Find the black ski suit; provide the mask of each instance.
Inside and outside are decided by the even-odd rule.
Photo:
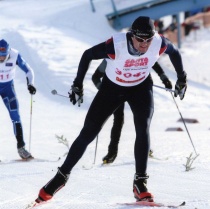
[[[111,131],[111,139],[110,143],[108,147],[108,156],[111,156],[117,154],[118,150],[118,146],[121,134],[122,129],[124,122],[124,108],[125,104],[123,103],[114,111],[113,116],[113,125]],[[99,90],[102,82],[102,78],[104,77],[107,64],[106,59],[104,59],[97,68],[92,76],[92,80],[97,89]],[[161,80],[163,80],[163,82],[166,88],[172,89],[172,85],[168,78],[165,74],[162,68],[159,64],[160,63],[156,62],[153,67],[153,69],[159,76]],[[164,81],[163,79],[161,78],[164,78]]]
[[[150,124],[154,110],[153,93],[153,83],[150,75],[141,83],[135,86],[128,87],[119,85],[114,83],[105,75],[104,75],[101,87],[97,93],[87,113],[83,127],[79,135],[73,143],[63,164],[60,168],[63,173],[69,173],[82,156],[85,151],[88,144],[92,142],[100,131],[103,125],[110,115],[121,105],[125,102],[128,103],[132,111],[134,120],[136,135],[134,150],[136,169],[136,173],[145,174],[147,168],[148,154],[150,146],[150,137],[149,132]],[[90,62],[95,59],[114,58],[115,53],[113,40],[112,38],[104,42],[99,44],[85,51],[82,56],[79,65],[77,75],[74,81],[74,86],[82,87],[84,78],[89,66]],[[160,49],[160,53],[163,52],[169,55],[171,61],[177,73],[178,77],[187,76],[183,69],[181,57],[179,52],[169,40],[161,36],[162,42]],[[127,44],[129,53],[134,56],[141,56],[132,46],[131,34],[127,32]]]

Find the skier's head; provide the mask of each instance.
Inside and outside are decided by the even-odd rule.
[[[142,16],[138,17],[132,24],[131,29],[132,34],[137,37],[144,38],[148,38],[146,39],[153,37],[155,33],[155,30],[154,21],[150,18],[146,16]]]
[[[8,43],[3,39],[1,39],[0,42],[0,62],[3,62],[8,59],[9,56],[9,52],[10,48]]]
[[[130,30],[133,36],[132,39],[134,48],[140,52],[141,54],[146,53],[153,39],[153,37],[155,33],[155,29],[153,20],[148,17],[144,16],[140,16],[134,21],[131,27],[131,30]]]

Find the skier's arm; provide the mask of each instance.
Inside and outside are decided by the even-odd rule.
[[[100,87],[102,82],[101,79],[104,75],[107,63],[105,59],[104,59],[98,67],[92,76],[92,80],[97,89],[101,88]]]
[[[35,94],[36,92],[36,88],[34,86],[34,73],[32,69],[29,65],[22,57],[19,53],[16,61],[17,66],[18,65],[20,69],[24,71],[26,74],[27,86],[30,94]]]
[[[80,61],[76,77],[71,88],[69,93],[70,101],[71,102],[72,102],[74,106],[77,102],[80,107],[80,103],[84,102],[83,101],[83,81],[87,71],[89,67],[90,62],[93,60],[108,58],[112,55],[114,54],[114,48],[113,41],[110,42],[109,39],[108,41],[101,43],[85,51],[82,56]]]
[[[164,52],[169,55],[169,57],[176,71],[177,75],[177,80],[175,86],[175,91],[174,95],[176,98],[179,94],[179,96],[181,100],[184,98],[187,87],[187,75],[183,68],[182,60],[181,55],[178,50],[169,40],[163,37],[162,38],[163,41],[162,44],[165,44],[165,50]]]
[[[34,73],[32,69],[29,65],[22,57],[19,53],[17,59],[16,63],[19,67],[19,68],[25,72],[26,74],[27,84],[29,85],[33,85],[34,83]]]
[[[175,47],[169,40],[162,36],[161,35],[162,39],[162,44],[161,49],[164,49],[164,53],[168,54],[171,61],[174,67],[177,74],[177,75],[178,80],[180,78],[186,78],[187,75],[183,68],[183,65],[181,55],[178,49],[178,48]]]
[[[80,104],[83,103],[83,81],[90,64],[91,61],[95,59],[98,59],[105,58],[106,54],[105,53],[105,43],[101,43],[85,51],[82,56],[80,61],[76,77],[70,90],[68,93],[69,93],[70,103],[71,101],[74,106],[77,102],[78,104],[79,108],[80,106]]]
[[[160,63],[156,62],[155,63],[152,68],[153,68],[153,70],[159,75],[157,76],[161,76],[164,72],[162,68],[159,64]]]
[[[79,65],[76,77],[74,81],[74,85],[79,86],[77,87],[82,87],[83,85],[83,81],[90,64],[92,60],[102,59],[104,58],[108,58],[107,54],[106,53],[106,46],[105,42],[103,43],[101,43],[89,49],[84,52],[79,63]]]
[[[172,88],[172,84],[168,77],[166,75],[162,68],[157,61],[152,68],[154,69],[154,70],[158,75],[162,81],[165,86],[165,88],[173,89]]]
[[[112,38],[105,42],[99,43],[101,44],[96,45],[89,49],[84,52],[79,63],[79,65],[76,77],[74,81],[74,85],[79,86],[77,87],[82,87],[83,81],[90,64],[91,61],[94,60],[100,59],[109,58],[113,59],[115,55],[114,46]]]

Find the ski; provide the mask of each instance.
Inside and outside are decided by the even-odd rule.
[[[34,158],[24,159],[20,159],[22,158],[18,159],[10,160],[0,161],[0,164],[5,164],[20,163],[35,162],[57,162],[62,158],[58,157],[60,158],[53,160],[44,159],[40,158],[36,158],[32,157]]]
[[[119,203],[120,205],[133,206],[143,206],[148,207],[146,206],[151,207],[159,207],[174,208],[178,208],[182,206],[184,206],[187,204],[184,202],[180,203],[182,204],[177,205],[173,205],[161,203],[154,202],[140,201],[136,201],[138,202],[126,203]]]
[[[169,157],[161,158],[157,157],[153,155],[149,155],[149,159],[152,159],[161,161],[165,161],[169,159]],[[81,167],[85,170],[89,170],[91,169],[96,165],[93,164],[89,164],[91,165],[84,165]],[[97,167],[102,167],[109,166],[113,164],[113,162],[109,163],[105,162],[101,162],[103,163],[101,164]]]
[[[33,201],[24,208],[26,209],[30,209],[40,206],[49,202],[49,201],[36,202],[36,201],[37,200]]]
[[[104,163],[104,162],[100,165],[103,166],[108,166],[112,164],[113,163]]]
[[[92,164],[86,165],[82,165],[82,168],[85,170],[89,170],[95,167],[99,167],[108,166],[112,164],[113,163],[103,163],[99,165]]]
[[[85,170],[89,170],[93,168],[94,164],[90,164],[92,165],[84,165],[81,167]]]
[[[153,155],[149,155],[149,159],[153,159],[162,161],[170,159],[167,157],[163,158],[159,158]]]

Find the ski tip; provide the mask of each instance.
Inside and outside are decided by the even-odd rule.
[[[35,207],[37,203],[34,201],[32,201],[32,202],[28,204],[25,208],[26,209],[30,209]]]
[[[180,208],[181,206],[185,206],[186,202],[185,201],[178,205],[171,205],[170,203],[170,205],[162,203],[156,202],[140,201],[136,201],[138,202],[123,203],[118,203],[118,205],[121,204],[120,205],[135,206],[143,206],[158,207],[173,208]]]
[[[185,206],[186,204],[185,200],[184,202],[181,203],[180,206]]]
[[[186,202],[185,201],[180,204],[176,206],[170,205],[167,206],[170,208],[178,208],[186,205]]]
[[[27,205],[25,209],[31,209],[39,206],[45,204],[49,202],[47,201],[42,201],[41,199],[37,198],[37,199],[33,201],[29,204]]]

